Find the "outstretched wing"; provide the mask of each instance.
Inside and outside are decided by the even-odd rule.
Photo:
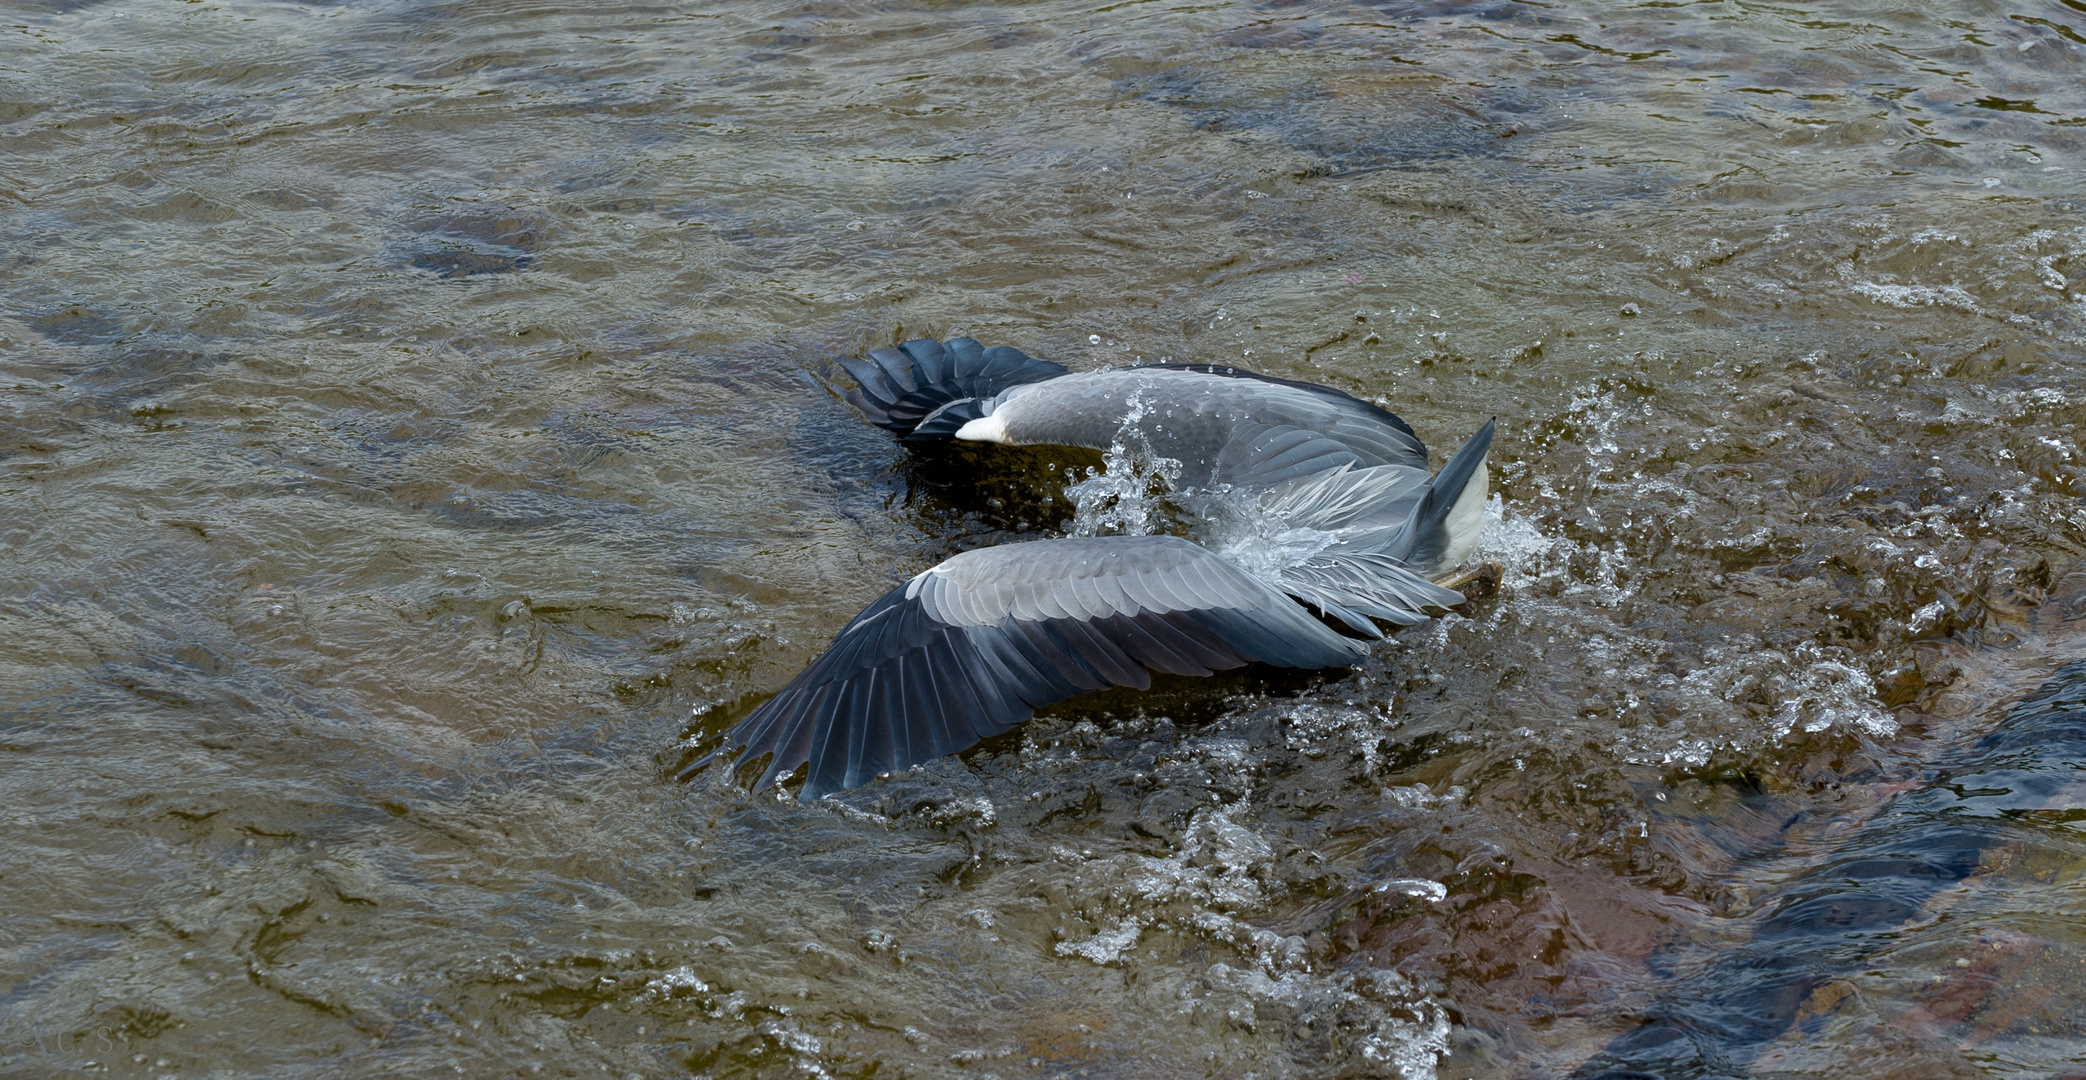
[[[723,750],[741,763],[772,753],[756,789],[808,762],[804,801],[863,783],[879,774],[959,751],[1028,719],[1035,709],[1087,691],[1116,686],[1148,688],[1150,671],[1201,676],[1257,661],[1285,667],[1314,668],[1349,665],[1365,655],[1366,645],[1333,632],[1287,596],[1205,549],[1171,536],[1052,539],[983,549],[955,556],[884,595],[842,630],[826,653],[734,728]]]

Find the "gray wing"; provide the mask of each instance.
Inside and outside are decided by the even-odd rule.
[[[1055,444],[1107,449],[1127,432],[1141,436],[1153,453],[1183,461],[1198,484],[1208,469],[1216,482],[1267,487],[1342,464],[1364,466],[1396,465],[1425,470],[1426,449],[1394,415],[1329,388],[1288,382],[1238,372],[1226,375],[1198,368],[1144,367],[1079,373],[1008,389],[993,402],[988,415],[999,417],[1006,441],[1018,444]]]
[[[1339,416],[1338,430],[1329,433],[1338,440],[1368,443],[1370,455],[1383,459],[1369,464],[1400,464],[1424,470],[1428,464],[1427,450],[1410,425],[1400,417],[1386,409],[1325,385],[1286,379],[1225,365],[1162,363],[1148,366],[1163,370],[1180,370],[1245,380],[1304,391],[1332,407]]]
[[[1251,418],[1233,425],[1215,452],[1209,480],[1239,488],[1275,488],[1333,470],[1368,467],[1368,460],[1348,443],[1327,434],[1294,424],[1268,423]],[[1374,468],[1396,469],[1425,476],[1425,470],[1402,465],[1379,465]]]
[[[1025,721],[1037,708],[1106,686],[1149,687],[1151,671],[1200,676],[1255,661],[1299,669],[1350,665],[1366,655],[1366,645],[1333,632],[1287,596],[1205,549],[1173,536],[1060,539],[1007,545],[963,553],[917,576],[875,602],[838,634],[829,650],[733,729],[721,753],[745,763],[772,753],[756,789],[809,763],[802,799],[809,800],[973,745]]]
[[[1394,557],[1365,550],[1344,550],[1337,545],[1281,570],[1278,575],[1286,591],[1305,604],[1338,619],[1360,633],[1373,637],[1381,634],[1361,615],[1381,619],[1399,626],[1415,625],[1429,617],[1426,608],[1449,608],[1465,603],[1466,596],[1428,581]]]

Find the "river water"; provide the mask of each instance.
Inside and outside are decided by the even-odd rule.
[[[1951,3],[1414,3],[636,4],[10,0],[0,30],[0,1074],[27,1077],[1559,1076],[1644,1065],[1655,1035],[1683,1029],[1701,1052],[1660,1058],[1663,1075],[2074,1076],[2086,1065],[2086,852],[2071,762],[1947,779],[2060,664],[2086,656],[2086,5],[2070,0]],[[1074,700],[984,747],[809,808],[677,769],[892,584],[958,550],[1071,529],[1065,478],[1099,460],[979,449],[913,457],[841,402],[833,357],[919,335],[970,335],[1082,368],[1164,359],[1224,362],[1331,384],[1391,406],[1441,455],[1495,415],[1494,593],[1384,644],[1354,673],[1256,670]],[[1975,831],[1947,832],[1951,806],[2033,776]],[[1819,881],[1928,881],[1819,907]]]

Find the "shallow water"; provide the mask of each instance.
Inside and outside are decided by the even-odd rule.
[[[1748,1024],[1708,1068],[1738,1075],[2053,1076],[2086,1059],[2076,794],[2052,782],[2041,805],[1979,822],[1975,864],[1893,921],[1840,918],[1852,967],[1791,1005],[1745,994],[1820,878],[1866,850],[1943,848],[1923,794],[2060,664],[2086,655],[2080,444],[2086,397],[2086,8],[2078,4],[1027,4],[1006,6],[325,4],[18,1],[0,25],[0,573],[0,1073],[24,1076],[1557,1076],[1619,1058],[1633,1034],[1728,989]],[[1499,592],[1383,646],[1354,674],[1243,673],[1073,701],[979,750],[810,808],[671,773],[890,585],[958,549],[1065,530],[1065,476],[1097,460],[969,450],[913,458],[829,392],[830,357],[925,333],[974,335],[1081,368],[1163,358],[1237,363],[1383,400],[1442,454],[1495,414]]]

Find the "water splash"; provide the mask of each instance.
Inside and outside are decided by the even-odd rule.
[[[1186,491],[1177,496],[1193,521],[1193,538],[1261,580],[1280,585],[1282,571],[1302,564],[1340,540],[1338,532],[1290,526],[1282,517],[1268,512],[1263,499],[1222,484],[1207,489]]]
[[[1139,453],[1118,439],[1105,454],[1102,469],[1088,469],[1085,479],[1066,488],[1066,497],[1074,503],[1075,514],[1067,531],[1072,537],[1151,535],[1169,531],[1168,496],[1182,471],[1180,460]]]
[[[1508,510],[1496,495],[1488,504],[1481,556],[1501,563],[1505,597],[1497,609],[1470,627],[1490,636],[1509,626],[1544,627],[1549,645],[1570,641],[1587,669],[1599,676],[1609,730],[1601,737],[1617,760],[1665,766],[1706,764],[1717,751],[1778,744],[1797,731],[1813,734],[1835,729],[1880,739],[1894,734],[1899,726],[1880,700],[1876,684],[1847,648],[1809,643],[1774,649],[1748,633],[1694,651],[1636,629],[1640,569],[1624,543],[1583,542],[1544,531],[1533,517]],[[1438,654],[1450,649],[1450,636],[1465,622],[1452,615],[1436,622],[1429,648]],[[1672,485],[1650,478],[1617,482],[1639,492]]]
[[[1816,733],[1836,728],[1854,728],[1880,738],[1895,734],[1899,726],[1878,700],[1876,683],[1868,673],[1849,664],[1821,657],[1822,649],[1807,644],[1795,650],[1794,662],[1805,665],[1776,679],[1782,694],[1779,708],[1772,720],[1774,738],[1781,740],[1799,727],[1806,733]]]
[[[1156,454],[1138,426],[1148,408],[1141,394],[1131,394],[1124,420],[1105,455],[1102,469],[1088,469],[1085,479],[1066,488],[1066,497],[1073,502],[1076,512],[1067,531],[1072,536],[1152,535],[1170,531],[1168,497],[1178,483],[1184,465],[1180,460]]]
[[[1503,569],[1502,586],[1509,588],[1526,585],[1535,581],[1560,545],[1570,542],[1544,534],[1523,514],[1507,516],[1502,496],[1494,493],[1485,504],[1482,537],[1475,559],[1499,562]]]

